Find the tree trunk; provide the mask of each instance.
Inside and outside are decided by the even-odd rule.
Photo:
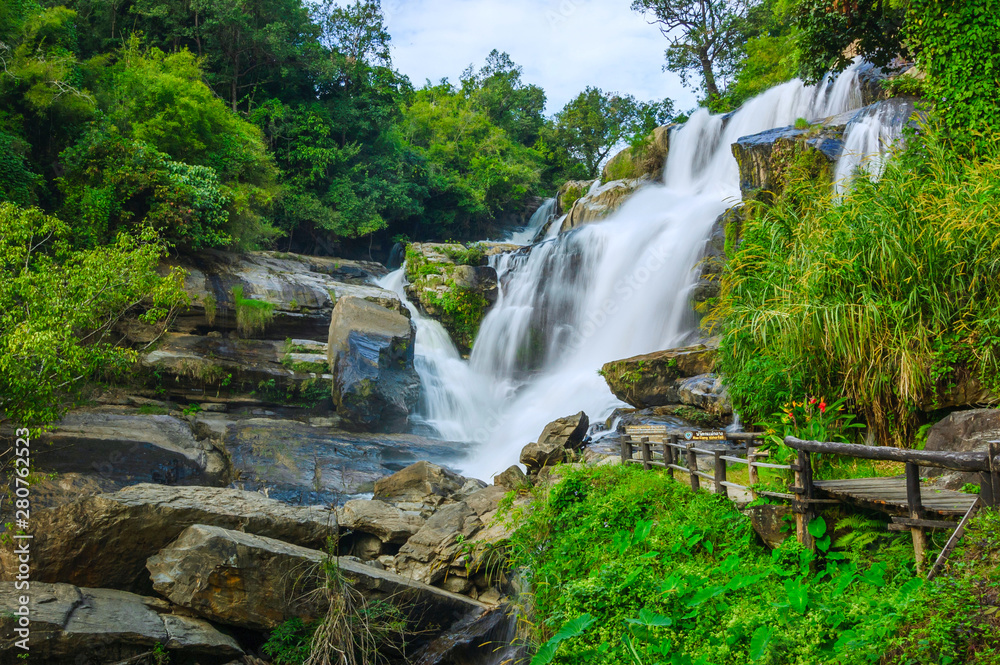
[[[702,67],[705,84],[706,92],[709,99],[720,97],[716,83],[712,65],[712,61],[708,57],[707,53],[702,53],[699,57]]]

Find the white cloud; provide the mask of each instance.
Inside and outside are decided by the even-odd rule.
[[[696,104],[695,92],[682,87],[676,74],[662,71],[666,39],[639,14],[630,10],[630,0],[383,0],[383,8],[392,38],[394,66],[420,87],[426,79],[436,82],[445,76],[455,83],[468,64],[480,67],[492,48],[507,52],[524,70],[524,80],[542,86],[548,97],[547,113],[554,113],[588,85],[630,94],[642,100],[672,98],[678,110],[688,110]]]

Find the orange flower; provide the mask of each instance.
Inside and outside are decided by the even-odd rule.
[[[819,409],[821,413],[825,413],[826,407],[827,406],[825,402],[826,401],[820,401],[819,405]]]

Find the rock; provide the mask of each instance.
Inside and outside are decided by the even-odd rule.
[[[753,527],[763,542],[773,549],[780,546],[788,536],[790,532],[794,533],[794,527],[789,531],[785,517],[793,514],[790,506],[763,504],[746,508],[742,511],[750,518]]]
[[[344,420],[361,429],[393,432],[405,430],[410,411],[415,407],[419,393],[419,379],[413,365],[415,329],[410,319],[396,312],[359,298],[348,297],[339,299],[329,322],[328,359],[333,376],[333,400],[339,414]]]
[[[425,522],[420,516],[405,512],[394,506],[379,500],[354,500],[346,502],[338,511],[338,521],[342,529],[348,529],[374,535],[383,543],[402,544],[418,532]]]
[[[466,479],[438,465],[424,461],[420,461],[375,482],[374,499],[394,504],[405,509],[420,510],[429,507],[434,507],[453,501],[453,497],[463,489]]]
[[[897,59],[885,67],[876,66],[868,62],[862,62],[856,69],[863,107],[879,101],[889,100],[891,92],[883,85],[883,82],[907,72],[913,67],[911,63]]]
[[[646,178],[653,181],[661,181],[669,149],[669,139],[671,130],[677,125],[672,124],[655,128],[647,138],[646,142],[636,148],[627,147],[608,160],[602,171],[602,180],[606,182],[616,180]]]
[[[463,541],[467,541],[484,526],[475,512],[464,501],[440,507],[427,521],[421,529],[400,548],[395,560],[395,567],[399,573],[423,583],[433,584],[442,580],[461,549]]]
[[[721,377],[715,374],[709,373],[693,377],[678,380],[677,389],[680,403],[697,408],[714,415],[727,415],[732,413],[732,405]]]
[[[260,336],[271,339],[302,338],[319,341],[325,340],[334,300],[344,297],[359,297],[407,315],[405,308],[393,292],[366,283],[387,273],[382,264],[333,258],[305,256],[278,252],[249,252],[240,254],[217,251],[206,251],[183,257],[175,264],[187,271],[184,287],[192,301],[191,307],[176,318],[175,327],[180,332],[203,335],[210,331],[232,332],[237,327],[232,289],[241,286],[245,296],[263,300],[274,305],[273,317]]]
[[[496,486],[501,487],[506,490],[517,490],[530,485],[526,476],[519,466],[513,465],[493,478]]]
[[[492,250],[483,244],[472,245],[429,243],[410,243],[406,250],[406,292],[411,302],[415,303],[424,314],[441,322],[461,352],[469,353],[482,319],[496,301],[499,294],[497,272],[487,264],[486,258]]]
[[[711,343],[656,352],[604,364],[600,372],[616,397],[638,408],[643,408],[683,403],[678,392],[680,385],[677,379],[684,379],[710,373],[716,364],[717,344]]]
[[[98,495],[32,514],[32,582],[65,582],[88,587],[104,587],[143,592],[151,589],[144,568],[146,559],[175,538],[187,527],[194,524],[216,525],[280,539],[303,546],[323,547],[329,537],[337,536],[335,515],[326,509],[288,506],[258,494],[229,489],[200,487],[171,487],[141,483],[110,494]],[[9,547],[0,551],[0,578],[12,580],[18,565]]]
[[[575,202],[587,194],[592,187],[600,181],[571,180],[563,184],[559,189],[556,196],[556,216],[568,214]]]
[[[501,501],[507,494],[507,489],[503,487],[495,485],[490,485],[468,496],[464,501],[482,518],[488,514],[496,511]],[[529,484],[525,476],[525,485]]]
[[[158,346],[141,358],[147,385],[173,399],[184,401],[222,400],[234,403],[284,405],[292,401],[302,401],[312,406],[328,398],[332,380],[322,356],[316,356],[323,363],[297,364],[289,359],[286,341],[213,337],[176,333],[165,334]]]
[[[647,182],[645,179],[631,179],[627,180],[617,180],[605,183],[591,190],[573,203],[562,223],[559,233],[563,233],[586,224],[602,220],[618,209],[638,188]]]
[[[960,368],[944,376],[939,377],[935,385],[921,397],[917,407],[926,412],[946,409],[980,407],[988,405],[996,405],[1000,400],[1000,396],[996,395],[992,390],[983,384],[979,377],[964,368]]]
[[[214,527],[194,525],[183,532],[178,539],[148,561],[156,590],[175,603],[221,623],[261,630],[273,628],[293,616],[308,618],[319,616],[326,610],[323,594],[310,594],[325,584],[322,565],[327,556],[321,551],[295,546],[275,539]],[[367,598],[396,602],[414,623],[425,628],[432,622],[444,628],[470,612],[481,612],[486,606],[471,599],[446,592],[358,562],[348,557],[338,557],[337,570],[344,580]]]
[[[808,173],[818,179],[825,169],[827,179],[831,176],[833,163],[837,160],[843,148],[843,129],[820,126],[798,129],[790,126],[768,130],[757,134],[739,138],[732,146],[732,151],[739,165],[741,193],[744,201],[757,198],[768,203],[781,194],[789,177],[788,168],[794,164],[804,166],[809,162]]]
[[[962,452],[987,452],[989,441],[1000,440],[1000,409],[982,408],[953,412],[932,426],[928,432],[924,450],[931,451]],[[930,467],[920,467],[922,477],[937,478],[935,485],[944,489],[958,490],[967,483],[980,484],[980,479],[978,473],[965,473]]]
[[[527,467],[529,475],[536,475],[542,468],[564,462],[566,459],[567,449],[558,442],[533,442],[523,447],[520,455],[519,462]]]
[[[302,505],[339,503],[355,495],[373,492],[376,480],[394,473],[417,460],[454,460],[462,454],[464,444],[436,440],[408,434],[379,434],[341,431],[316,426],[311,418],[309,423],[274,417],[203,416],[197,422],[217,430],[230,456],[238,479],[235,484],[238,488],[266,492],[268,496],[287,503]]]
[[[582,447],[585,438],[589,427],[589,417],[582,411],[574,415],[560,418],[548,424],[544,429],[538,440],[539,444],[557,443],[565,448],[576,449]]]
[[[505,644],[508,636],[516,632],[517,615],[511,607],[503,606],[475,616],[471,615],[464,620],[457,623],[448,631],[433,641],[416,654],[411,661],[416,665],[465,665],[471,663],[523,663],[528,661],[528,648],[524,641],[516,638],[509,644]]]
[[[81,663],[108,663],[121,662],[152,650],[156,644],[162,645],[174,659],[195,658],[204,663],[220,663],[244,654],[235,640],[201,619],[172,613],[170,604],[162,600],[116,590],[83,588],[67,584],[47,584],[32,579],[29,592],[16,589],[14,582],[0,582],[0,606],[10,611],[20,606],[19,597],[29,596],[30,628],[29,646],[32,662],[42,662],[52,665],[75,665]],[[16,662],[13,655],[22,651],[13,645],[20,638],[15,631],[14,618],[2,618],[0,625],[0,651],[4,662]]]

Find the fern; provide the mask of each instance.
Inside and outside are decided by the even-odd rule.
[[[834,546],[849,552],[852,557],[857,557],[867,551],[870,547],[881,539],[888,536],[885,523],[879,520],[871,519],[861,515],[853,514],[838,520],[836,526],[837,531],[847,530],[847,532],[836,539]]]

